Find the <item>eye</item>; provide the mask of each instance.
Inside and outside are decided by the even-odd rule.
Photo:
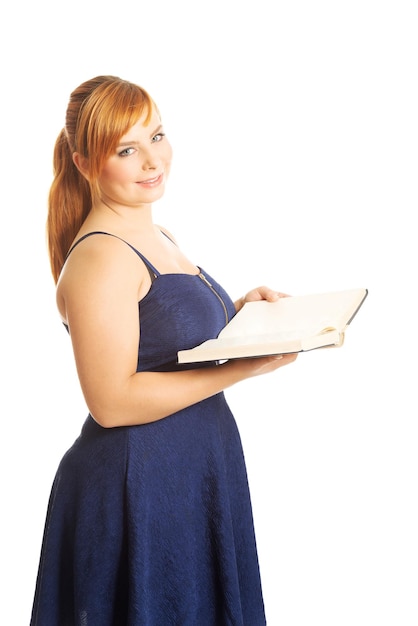
[[[124,157],[129,156],[134,152],[134,148],[130,147],[128,147],[122,150],[122,151],[118,153],[119,156]]]
[[[152,142],[161,142],[165,135],[166,134],[161,132],[152,137]]]

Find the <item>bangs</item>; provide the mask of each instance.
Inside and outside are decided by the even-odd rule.
[[[145,125],[149,124],[153,111],[158,111],[157,107],[147,92],[137,85],[121,80],[117,82],[113,80],[100,85],[86,102],[81,113],[81,117],[85,116],[87,126],[85,135],[86,143],[80,152],[89,159],[90,176],[94,179],[98,176],[103,166],[118,144],[121,137],[143,116]],[[80,128],[85,127],[80,117]]]

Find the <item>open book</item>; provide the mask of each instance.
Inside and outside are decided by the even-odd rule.
[[[329,346],[342,346],[345,331],[367,296],[368,291],[365,287],[341,291],[281,298],[275,302],[260,301],[246,303],[243,307],[222,330],[216,339],[210,339],[195,348],[178,351],[178,363],[189,363],[290,353],[306,351]]]

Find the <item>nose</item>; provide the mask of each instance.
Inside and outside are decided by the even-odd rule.
[[[159,159],[157,155],[150,149],[142,149],[142,169],[145,171],[158,169],[159,163]]]

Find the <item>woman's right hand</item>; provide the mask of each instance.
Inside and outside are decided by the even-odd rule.
[[[238,381],[272,372],[295,361],[298,355],[297,353],[292,353],[290,354],[278,355],[262,357],[237,359],[231,360],[225,363],[220,367],[227,367],[235,371]]]

